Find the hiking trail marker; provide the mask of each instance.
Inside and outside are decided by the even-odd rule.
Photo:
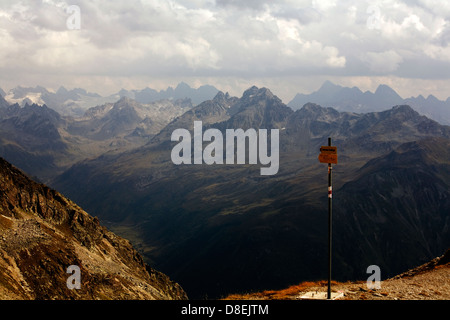
[[[320,149],[320,153],[318,158],[321,163],[328,163],[328,241],[328,286],[327,299],[331,299],[331,272],[332,250],[332,164],[337,164],[337,147],[331,145],[331,139],[329,136],[328,141],[328,146],[322,146]]]
[[[320,149],[320,153],[318,158],[321,163],[337,164],[338,159],[337,152],[337,147],[329,146],[322,146]]]

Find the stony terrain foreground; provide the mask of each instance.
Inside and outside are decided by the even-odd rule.
[[[332,291],[332,297],[341,300],[450,300],[450,248],[445,254],[432,260],[427,263],[391,278],[381,281],[379,289],[369,289],[366,281],[350,282],[340,282],[332,281],[331,287]],[[223,298],[226,300],[284,300],[325,299],[327,296],[327,281],[319,281],[317,282],[304,282],[282,290],[268,290],[260,292],[245,294],[233,294]]]
[[[345,295],[339,299],[352,300],[450,300],[450,249],[442,256],[434,259],[428,263],[386,280],[380,282],[380,289],[368,289],[366,282],[350,283],[337,283],[332,286],[332,291],[337,292],[341,292]],[[322,286],[320,287],[310,287],[292,298],[297,299],[305,293],[316,290],[321,291],[326,291],[326,287]]]

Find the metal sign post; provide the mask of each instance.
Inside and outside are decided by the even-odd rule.
[[[331,146],[331,139],[329,136],[328,141],[328,147],[322,146],[320,149],[321,153],[319,156],[319,161],[322,163],[328,163],[328,286],[327,299],[331,299],[331,283],[332,249],[332,163],[337,164],[337,148]]]
[[[332,250],[332,215],[332,168],[331,163],[328,163],[328,235],[329,239],[328,244],[328,257],[329,261],[328,268],[328,299],[331,299],[331,270],[332,254],[331,256]],[[328,145],[331,146],[331,138],[328,138]]]

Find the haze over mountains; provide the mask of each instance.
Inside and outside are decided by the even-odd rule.
[[[124,97],[130,98],[140,103],[146,104],[162,100],[167,100],[190,99],[192,104],[196,105],[205,100],[211,99],[219,91],[211,85],[205,85],[195,89],[185,83],[181,82],[175,88],[169,87],[165,90],[158,91],[148,87],[141,90],[131,90],[121,89],[118,93],[103,97],[97,93],[87,92],[85,89],[79,88],[68,90],[62,86],[55,92],[51,91],[41,86],[36,86],[35,88],[18,86],[6,92],[0,88],[0,95],[4,97],[10,104],[17,103],[22,106],[26,104],[30,105],[34,103],[40,105],[45,104],[59,113],[63,116],[71,116],[78,117],[83,116],[85,111],[90,108],[107,103],[113,103]]]
[[[338,149],[339,163],[334,166],[334,277],[339,280],[367,278],[366,267],[373,264],[379,265],[384,276],[394,275],[440,254],[450,246],[450,176],[450,128],[420,114],[411,107],[402,103],[379,107],[381,111],[362,113],[343,111],[309,102],[293,111],[267,88],[250,87],[238,98],[221,92],[195,106],[183,100],[166,100],[145,104],[126,98],[92,108],[80,118],[63,117],[48,108],[36,105],[18,106],[0,102],[1,156],[6,153],[14,164],[28,166],[26,171],[42,179],[80,205],[114,231],[132,241],[146,261],[181,284],[190,297],[218,297],[233,292],[278,288],[305,280],[326,278],[327,264],[327,184],[326,165],[318,163],[319,148],[331,137]],[[174,129],[185,128],[192,131],[193,121],[202,120],[204,128],[217,128],[223,133],[228,128],[280,129],[280,171],[275,176],[261,177],[258,165],[173,165],[170,156],[174,143],[170,138]],[[389,88],[381,87],[374,95],[388,100],[395,96]],[[324,89],[334,87],[329,82]]]
[[[415,110],[428,117],[443,124],[450,125],[450,97],[443,101],[438,99],[431,94],[426,98],[421,95],[404,99],[396,93],[393,89],[386,85],[379,85],[375,92],[363,91],[356,87],[349,88],[334,84],[330,81],[325,81],[323,85],[316,91],[310,94],[298,94],[287,104],[295,110],[299,109],[305,104],[309,102],[316,103],[324,107],[332,107],[339,111],[347,111],[361,113],[380,111],[386,110],[392,106],[402,104],[411,106]]]
[[[169,87],[167,89],[158,91],[149,87],[139,90],[131,90],[121,89],[116,93],[104,97],[96,93],[87,92],[85,89],[79,88],[68,90],[61,86],[55,93],[39,85],[34,88],[18,86],[6,92],[0,88],[0,93],[10,104],[17,103],[22,106],[35,103],[41,105],[45,104],[63,116],[67,115],[77,117],[83,116],[85,111],[90,108],[107,103],[114,103],[124,96],[143,104],[147,104],[161,100],[167,100],[190,99],[193,107],[204,101],[212,99],[220,90],[210,85],[204,85],[197,88],[191,88],[188,84],[181,82],[175,88]],[[298,93],[287,105],[295,111],[308,102],[316,103],[324,107],[332,107],[339,111],[347,111],[361,113],[380,111],[386,110],[395,105],[405,104],[422,114],[442,124],[450,125],[450,97],[443,101],[430,94],[426,97],[419,95],[415,97],[403,98],[393,89],[383,84],[379,85],[375,92],[363,91],[356,87],[349,88],[338,85],[326,80],[318,90],[309,94]]]

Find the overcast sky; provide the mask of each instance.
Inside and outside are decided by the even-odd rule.
[[[291,0],[270,1],[246,0],[129,0],[125,1],[103,0],[30,0],[18,1],[0,0],[0,87],[6,91],[16,86],[42,86],[55,89],[64,86],[69,89],[79,87],[105,95],[115,93],[121,89],[141,89],[148,87],[160,90],[184,81],[194,88],[208,83],[237,96],[252,85],[268,87],[287,104],[297,92],[308,93],[314,91],[327,79],[344,86],[357,86],[363,90],[374,91],[379,84],[388,84],[404,97],[433,94],[442,100],[450,96],[450,0],[383,1]]]

